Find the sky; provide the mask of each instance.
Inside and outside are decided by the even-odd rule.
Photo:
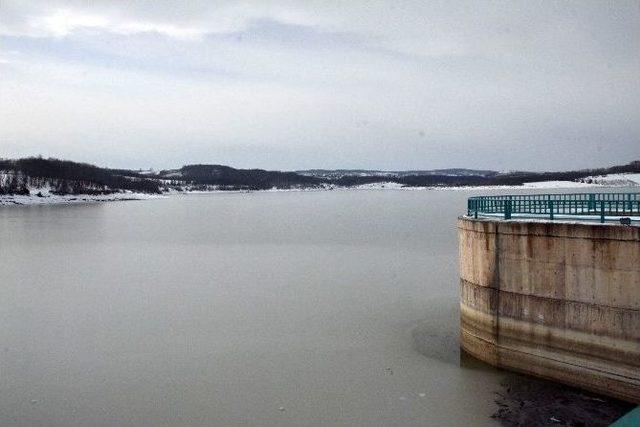
[[[622,164],[640,158],[640,1],[374,1],[197,1],[58,1],[0,0],[0,157],[11,158],[38,155],[83,161],[110,167],[163,169],[196,162],[288,170],[315,168],[422,169],[460,167],[505,170],[559,170]]]

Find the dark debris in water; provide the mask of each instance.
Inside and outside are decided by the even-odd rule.
[[[587,427],[608,426],[633,408],[633,404],[607,397],[598,395],[567,386],[526,376],[513,374],[502,382],[502,390],[496,393],[496,403],[499,409],[491,416],[506,426],[558,426]]]

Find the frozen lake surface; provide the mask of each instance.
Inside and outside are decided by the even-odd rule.
[[[2,286],[0,290],[0,425],[46,426],[319,425],[494,425],[495,393],[504,374],[479,366],[460,367],[458,345],[458,295],[456,217],[466,209],[466,191],[330,191],[238,194],[197,194],[153,200],[96,204],[0,208]]]

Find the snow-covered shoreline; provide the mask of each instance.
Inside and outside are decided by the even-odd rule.
[[[584,178],[579,181],[555,181],[533,182],[515,186],[434,186],[408,187],[395,182],[383,182],[347,187],[329,185],[320,187],[281,189],[274,188],[256,191],[261,192],[311,192],[334,191],[471,191],[545,189],[550,190],[600,188],[619,188],[640,187],[640,174],[617,174]],[[31,195],[0,195],[0,206],[22,206],[64,204],[91,203],[112,201],[143,200],[162,198],[178,195],[226,193],[249,193],[255,191],[242,190],[226,190],[218,189],[177,191],[173,190],[160,194],[139,193],[127,191],[93,195],[87,194],[65,195],[53,194],[47,186],[38,188],[29,188]]]
[[[38,196],[33,194],[29,195],[0,195],[0,207],[7,206],[27,206],[46,205],[69,204],[91,203],[115,201],[145,200],[166,197],[165,195],[156,195],[141,193],[123,192],[119,193],[92,195],[87,194],[69,195],[54,195]]]

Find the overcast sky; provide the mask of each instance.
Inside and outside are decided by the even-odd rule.
[[[213,163],[278,169],[325,168],[410,169],[456,167],[544,170],[608,165],[640,159],[640,1],[513,2],[399,1],[188,1],[26,1],[0,0],[0,157],[16,157],[39,154],[117,167],[167,168],[189,163]]]

